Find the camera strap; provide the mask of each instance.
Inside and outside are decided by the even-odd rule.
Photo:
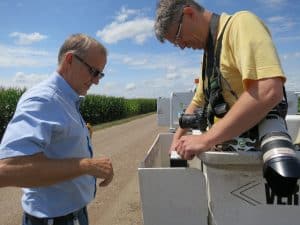
[[[213,73],[214,59],[214,43],[216,43],[217,30],[220,17],[218,14],[213,13],[210,24],[209,30],[207,43],[206,48],[204,52],[203,58],[202,75],[202,80],[205,81],[206,75],[209,79],[209,76]],[[209,93],[204,92],[207,102],[209,99]],[[207,92],[208,91],[210,90],[210,82],[208,82]],[[203,91],[205,91],[204,85],[204,81],[203,84]]]
[[[217,41],[217,33],[220,15],[213,13],[211,19],[206,48],[203,56],[202,77],[202,85],[203,91],[205,98],[205,103],[204,108],[206,109],[208,121],[210,126],[214,123],[214,117],[222,118],[226,113],[229,109],[228,105],[225,101],[222,94],[222,78],[229,88],[231,94],[237,99],[237,96],[230,86],[228,82],[224,79],[219,69],[220,65],[220,54],[221,52],[223,35],[226,27],[231,17],[227,20],[221,32],[219,39]],[[207,77],[207,86],[205,89],[205,80]]]
[[[230,92],[234,97],[237,101],[238,97],[237,94],[233,91],[230,85],[225,78],[224,79],[220,70],[220,57],[222,46],[222,41],[224,32],[227,25],[231,18],[229,17],[224,26],[218,39],[217,38],[217,30],[220,16],[214,13],[211,20],[209,33],[207,46],[203,56],[202,79],[203,91],[205,99],[204,109],[207,113],[208,126],[212,126],[214,122],[214,117],[222,118],[226,114],[229,109],[229,106],[226,102],[222,94],[222,79],[227,86]],[[254,127],[240,135],[241,138],[257,139],[258,135],[258,127],[254,125]],[[215,109],[219,109],[225,113],[223,113],[218,115]],[[205,80],[206,76],[208,80],[207,84],[207,88],[205,88]]]

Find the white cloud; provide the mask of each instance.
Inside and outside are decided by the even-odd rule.
[[[131,91],[136,89],[136,85],[134,83],[130,83],[126,85],[125,90],[127,91]]]
[[[176,51],[168,53],[163,53],[159,55],[155,54],[146,54],[142,53],[136,54],[130,54],[130,56],[123,54],[114,54],[110,55],[111,59],[112,67],[116,68],[121,65],[121,68],[126,68],[126,74],[136,74],[140,73],[141,75],[130,81],[132,85],[125,86],[124,83],[128,82],[129,77],[123,77],[124,71],[119,71],[115,69],[111,75],[117,80],[114,87],[107,88],[105,81],[99,85],[99,92],[117,96],[134,97],[155,97],[162,96],[166,97],[170,96],[171,92],[178,91],[190,91],[194,85],[194,79],[199,77],[200,73],[200,59],[198,54],[202,54],[200,53],[186,50],[185,52],[180,52]],[[117,64],[115,67],[114,63]]]
[[[186,53],[180,52],[175,52],[156,54],[131,53],[130,55],[122,54],[110,54],[110,61],[113,63],[117,63],[124,64],[127,68],[129,67],[138,70],[143,70],[141,69],[150,70],[162,70],[168,73],[176,71],[184,76],[183,72],[191,74],[196,72],[198,74],[200,71],[200,60],[201,54],[191,51],[186,50]]]
[[[19,45],[30,45],[36,42],[42,41],[43,40],[47,38],[47,36],[45,35],[43,35],[37,32],[32,33],[28,34],[19,32],[13,32],[8,36],[16,38],[15,43]]]
[[[22,72],[17,72],[13,78],[13,82],[16,83],[21,84],[25,84],[30,85],[38,83],[46,79],[49,75],[47,74],[26,74]]]
[[[299,85],[300,81],[299,74],[298,72],[294,73],[287,74],[287,81],[285,85],[287,90],[290,91],[297,91],[299,92],[300,90]]]
[[[41,50],[34,49],[26,47],[21,47],[11,46],[1,45],[0,43],[0,67],[40,67],[54,65],[52,64],[56,63],[56,59],[49,52]]]
[[[99,85],[92,85],[90,91],[89,89],[88,94],[97,94],[109,96],[125,96],[124,93],[125,93],[124,90],[120,84],[120,83],[113,81],[100,81]]]
[[[293,21],[293,18],[289,17],[279,16],[275,16],[273,17],[267,18],[267,22],[270,29],[273,33],[286,33],[286,32],[291,30],[295,27],[296,23],[296,22]]]
[[[96,36],[101,38],[105,42],[109,44],[113,44],[125,39],[132,39],[135,43],[139,44],[143,44],[149,37],[153,36],[153,27],[154,21],[141,15],[139,10],[129,9],[122,7],[115,20],[101,30],[96,31]],[[134,18],[130,19],[131,16],[134,16]]]
[[[281,23],[285,21],[287,19],[285,17],[281,16],[273,16],[275,17],[271,17],[267,19],[268,22],[273,23]]]
[[[123,85],[120,83],[124,83],[127,81],[122,81],[110,82],[106,83],[106,81],[101,83],[97,86],[92,86],[92,87],[89,93],[93,93],[98,94],[113,96],[121,96],[127,98],[150,98],[165,97],[169,97],[172,92],[181,92],[188,91],[192,90],[194,86],[193,82],[195,77],[190,74],[189,77],[183,78],[178,76],[178,79],[168,80],[165,75],[158,76],[156,75],[145,77],[143,81],[138,81],[138,85],[134,82]]]
[[[285,54],[282,56],[284,60],[288,60],[293,59],[300,58],[300,52],[292,52],[294,53]]]
[[[27,74],[23,72],[17,72],[16,74],[9,79],[0,79],[0,86],[11,87],[18,87],[25,88],[23,87],[29,88],[44,80],[50,76],[49,74],[37,74],[31,73],[33,74]]]
[[[139,10],[131,9],[127,9],[127,8],[123,6],[121,9],[121,11],[117,13],[116,20],[116,21],[121,22],[122,22],[126,21],[128,17],[132,15],[136,15],[139,14],[140,11]]]
[[[136,66],[142,66],[147,64],[147,59],[144,58],[140,59],[132,58],[134,57],[125,56],[123,59],[123,63],[127,65]]]
[[[143,44],[147,38],[151,37],[153,34],[152,35],[153,24],[153,20],[151,20],[146,18],[143,18],[139,19],[135,19],[130,21],[122,22],[123,23],[114,22],[109,25],[105,27],[101,30],[97,32],[97,36],[103,39],[103,41],[109,44],[117,43],[118,42],[125,39],[132,39],[138,44]]]
[[[289,41],[287,42],[292,41],[300,41],[300,36],[287,36],[285,37],[279,37],[278,40],[283,41]]]
[[[174,72],[171,72],[166,74],[166,79],[170,80],[174,80],[179,78],[180,76],[180,75]]]

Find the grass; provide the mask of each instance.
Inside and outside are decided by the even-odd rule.
[[[152,112],[150,113],[143,114],[135,116],[134,116],[127,118],[119,120],[115,120],[115,121],[108,122],[93,126],[93,129],[94,131],[103,129],[108,128],[113,126],[122,124],[138,119],[148,116],[157,112]]]

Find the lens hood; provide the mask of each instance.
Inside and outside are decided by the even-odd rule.
[[[269,160],[264,163],[263,168],[263,175],[267,181],[273,192],[278,196],[290,196],[294,194],[298,191],[297,181],[300,177],[300,163],[298,158],[289,156],[279,156]]]

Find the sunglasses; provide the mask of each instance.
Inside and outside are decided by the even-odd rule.
[[[82,59],[82,58],[75,54],[73,54],[78,61],[79,61],[87,67],[90,74],[94,77],[99,77],[99,79],[102,79],[103,78],[105,74],[97,69],[91,66]]]
[[[181,38],[180,36],[181,36],[182,25],[183,15],[184,15],[182,12],[180,19],[179,18],[179,23],[175,37],[175,41],[174,42],[175,46],[178,46],[178,43]]]

